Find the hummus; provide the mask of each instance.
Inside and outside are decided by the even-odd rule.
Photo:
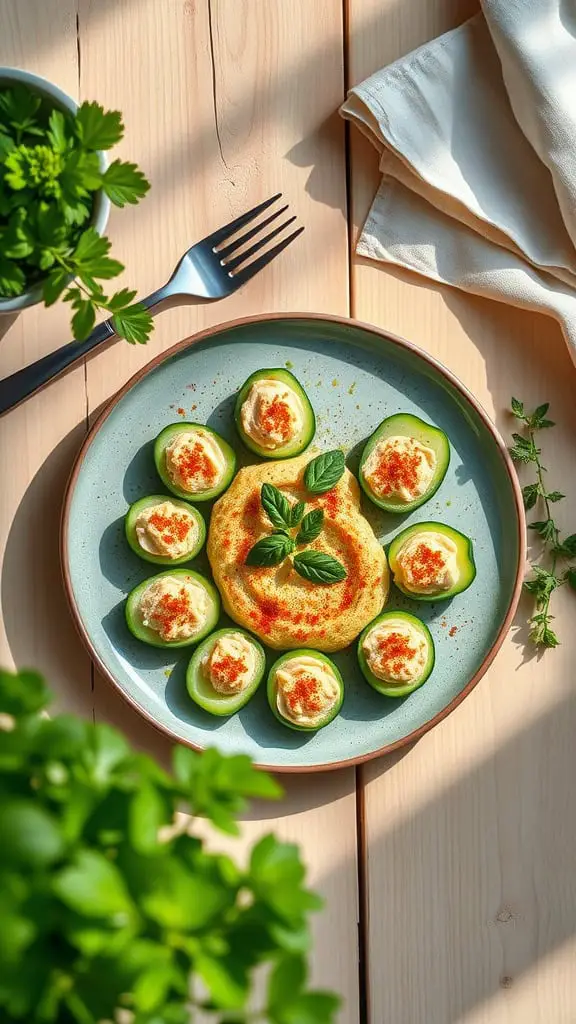
[[[193,550],[198,540],[199,530],[198,525],[191,513],[168,500],[144,509],[139,514],[135,523],[135,530],[139,545],[149,553],[174,558],[180,558]]]
[[[340,700],[340,685],[329,666],[318,659],[303,654],[283,662],[275,674],[277,690],[277,709],[282,716],[297,725],[311,727],[320,724]]]
[[[166,469],[169,477],[173,484],[182,490],[194,494],[213,489],[219,485],[226,471],[226,459],[215,437],[208,431],[200,429],[195,431],[178,431],[165,450]]]
[[[391,436],[378,442],[371,452],[364,466],[364,476],[371,489],[377,497],[398,500],[408,503],[420,497],[427,491],[434,476],[437,460],[434,450],[413,438],[404,436]]]
[[[368,666],[374,675],[382,681],[400,685],[414,682],[421,676],[428,660],[428,644],[418,629],[401,618],[390,618],[376,625],[367,634],[361,646]]]
[[[253,383],[245,400],[242,405],[240,416],[242,427],[247,436],[260,446],[272,450],[282,447],[291,442],[300,434],[304,426],[305,418],[304,407],[300,398],[291,388],[280,380],[270,379],[259,379]]]
[[[239,694],[248,687],[253,680],[256,668],[256,650],[247,638],[240,633],[229,633],[218,638],[212,647],[206,654],[202,660],[202,670],[209,683],[219,693],[225,695],[232,695]]]
[[[361,512],[359,486],[348,469],[334,488],[323,495],[310,495],[303,486],[303,473],[312,456],[306,454],[296,458],[245,467],[236,476],[230,487],[213,508],[209,530],[207,551],[214,577],[228,615],[271,647],[282,650],[308,647],[327,652],[343,649],[380,613],[388,595],[389,575],[386,556],[371,527]],[[262,514],[260,492],[265,481],[279,487],[290,503],[305,501],[307,512],[316,507],[324,510],[324,525],[320,535],[306,549],[321,551],[339,560],[347,571],[347,578],[330,586],[318,585],[299,576],[293,568],[291,557],[278,566],[259,568],[245,565],[246,557],[252,545],[271,532],[270,523]]]
[[[451,539],[440,533],[424,531],[409,536],[396,555],[395,579],[407,590],[419,594],[434,594],[449,590],[457,584],[460,575],[457,559],[458,550],[456,545]]]
[[[159,634],[163,641],[175,641],[188,639],[200,630],[210,609],[210,603],[208,595],[203,587],[193,579],[171,576],[165,576],[154,579],[144,591],[140,599],[139,609],[143,625]]]

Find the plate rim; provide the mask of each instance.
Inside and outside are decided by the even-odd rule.
[[[104,423],[120,400],[142,379],[164,362],[193,345],[238,327],[277,321],[313,321],[355,328],[391,342],[400,349],[408,350],[429,365],[448,381],[474,409],[493,438],[512,486],[519,541],[518,559],[513,587],[508,607],[497,634],[478,669],[460,693],[424,724],[400,739],[385,745],[370,753],[313,765],[292,765],[256,764],[262,770],[282,774],[304,774],[348,768],[385,756],[414,743],[450,715],[475,688],[494,660],[510,628],[521,595],[527,544],[525,515],[521,489],[509,451],[498,430],[477,398],[451,370],[416,344],[383,328],[354,318],[340,315],[309,312],[278,312],[254,314],[215,324],[186,337],[158,354],[133,374],[105,405],[90,428],[76,456],[65,488],[60,521],[60,564],[66,597],[75,628],[92,662],[128,704],[159,731],[173,741],[200,752],[206,748],[176,735],[170,726],[161,724],[125,690],[105,665],[95,649],[81,616],[74,595],[68,560],[68,530],[71,504],[77,480],[88,450]]]

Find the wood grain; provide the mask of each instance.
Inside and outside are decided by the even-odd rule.
[[[538,661],[525,650],[527,603],[523,601],[513,630],[485,679],[455,713],[403,755],[364,767],[363,818],[367,862],[369,1013],[370,1024],[526,1024],[563,1024],[576,1019],[576,985],[570,961],[576,927],[576,886],[570,854],[576,843],[576,827],[566,780],[574,771],[574,597],[565,589],[555,600],[556,623],[564,645]],[[506,410],[512,393],[533,404],[549,399],[558,427],[542,439],[551,481],[572,498],[557,507],[559,520],[572,532],[575,489],[575,372],[554,321],[432,285],[410,274],[355,258],[352,269],[352,314],[408,337],[448,365],[474,392],[505,435],[512,429]],[[458,2],[349,0],[349,72],[352,85],[415,46],[455,25],[472,11],[471,4]],[[367,142],[351,132],[353,227],[359,231],[378,182],[377,157]]]

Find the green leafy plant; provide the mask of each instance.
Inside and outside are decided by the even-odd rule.
[[[72,333],[78,341],[89,335],[100,310],[112,316],[115,331],[131,343],[144,343],[152,332],[152,317],[141,305],[132,303],[137,292],[124,288],[108,296],[101,283],[119,275],[125,267],[109,255],[111,246],[108,238],[100,236],[90,224],[95,193],[103,191],[115,206],[138,203],[150,186],[136,164],[114,160],[103,173],[100,169],[98,151],[110,149],[123,138],[124,128],[119,111],[106,111],[95,102],[84,102],[74,116],[57,108],[30,88],[20,84],[0,89],[0,298],[15,298],[41,282],[44,302],[49,307],[61,297],[72,305]]]
[[[298,502],[292,505],[279,489],[267,482],[261,486],[261,505],[275,530],[271,535],[262,538],[253,545],[246,556],[245,564],[255,567],[272,567],[280,564],[293,553],[296,546],[309,544],[319,536],[324,526],[324,510],[315,508],[305,515],[305,502]],[[328,585],[341,581],[347,577],[346,569],[338,560],[325,553],[314,551],[298,552],[293,558],[293,567],[300,576],[313,583]],[[340,450],[326,453],[312,460],[306,468],[304,478],[305,486],[314,493],[324,493],[333,488],[343,474],[345,466],[343,454]],[[295,539],[289,532],[299,526]]]
[[[203,1007],[209,1020],[223,1024],[264,1021],[274,1024],[333,1024],[339,1001],[335,995],[307,988],[308,917],[322,902],[304,886],[305,872],[297,848],[268,834],[252,847],[246,867],[226,855],[210,852],[194,830],[196,819],[202,816],[223,832],[237,833],[236,818],[250,797],[277,799],[282,791],[271,777],[254,769],[247,756],[222,757],[212,748],[201,754],[180,746],[173,753],[173,775],[162,770],[150,757],[132,750],[119,732],[104,724],[89,724],[70,714],[45,717],[50,697],[42,677],[33,672],[0,673],[0,1021],[4,1024],[95,1024],[120,1020],[134,1024],[189,1024],[194,1007]],[[252,979],[256,967],[268,968],[268,981],[260,1010],[254,1007]],[[190,811],[192,820],[175,812]]]
[[[524,590],[534,596],[536,608],[530,619],[530,639],[538,647],[547,648],[556,647],[559,643],[558,637],[551,627],[553,616],[550,611],[552,593],[567,582],[576,591],[576,563],[566,566],[566,561],[576,558],[576,533],[563,538],[552,514],[551,506],[565,497],[560,491],[548,491],[544,476],[546,470],[541,461],[541,449],[537,446],[536,435],[539,430],[555,426],[554,421],[547,418],[549,403],[544,403],[531,412],[526,411],[523,403],[515,398],[511,398],[511,412],[522,425],[525,432],[512,434],[513,444],[509,449],[512,458],[521,465],[534,467],[536,479],[522,487],[523,500],[526,510],[530,510],[541,504],[545,518],[535,520],[528,524],[528,529],[535,531],[542,540],[542,559],[549,564],[531,563],[532,574],[524,583]]]

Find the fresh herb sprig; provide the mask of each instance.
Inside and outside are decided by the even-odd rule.
[[[174,747],[171,772],[163,769],[149,756],[131,749],[123,735],[104,723],[85,722],[71,713],[45,717],[50,696],[42,678],[31,670],[16,674],[0,671],[0,763],[2,775],[0,877],[3,922],[0,932],[0,1018],[4,1024],[89,1024],[97,1021],[128,1020],[133,1024],[186,1024],[198,1014],[215,1023],[335,1024],[340,1000],[333,993],[309,988],[310,915],[323,903],[307,886],[299,848],[268,833],[253,844],[241,863],[218,850],[216,830],[238,834],[237,820],[251,798],[278,799],[283,793],[275,779],[256,769],[246,755],[221,756],[213,747],[200,754],[182,746]]]
[[[512,458],[519,464],[534,466],[536,479],[522,487],[525,510],[530,510],[540,503],[546,518],[536,520],[528,524],[528,529],[535,531],[542,539],[542,558],[549,564],[531,563],[532,574],[524,583],[524,590],[534,596],[536,609],[530,620],[530,639],[538,648],[554,648],[560,641],[550,625],[554,617],[550,612],[551,597],[553,592],[567,583],[576,590],[576,563],[565,567],[565,562],[576,557],[576,533],[563,538],[552,514],[551,506],[566,497],[561,492],[547,489],[544,476],[546,470],[541,461],[541,448],[537,447],[536,436],[537,431],[555,426],[554,421],[547,418],[549,403],[544,403],[531,412],[525,410],[523,402],[513,397],[511,403],[512,415],[523,425],[524,433],[512,433],[513,444],[509,449]],[[564,569],[558,569],[564,563]]]
[[[149,191],[149,183],[135,164],[115,159],[104,172],[100,168],[98,151],[110,149],[123,138],[124,126],[119,111],[106,111],[96,102],[84,102],[74,116],[56,108],[29,87],[19,84],[0,90],[0,298],[17,297],[41,282],[44,302],[48,307],[61,298],[71,303],[73,337],[82,341],[93,329],[97,313],[103,312],[112,317],[115,332],[132,343],[146,343],[152,328],[152,316],[140,305],[133,302],[136,292],[125,287],[108,296],[101,282],[115,278],[125,269],[122,263],[110,256],[111,242],[90,226],[95,194],[102,190],[116,207],[137,203]]]
[[[305,515],[305,502],[298,502],[292,505],[279,489],[268,483],[264,483],[261,488],[260,501],[263,509],[275,530],[271,535],[263,537],[252,546],[246,558],[245,564],[255,567],[270,567],[279,565],[294,552],[296,546],[303,546],[311,543],[321,534],[324,524],[324,510],[313,509]],[[329,585],[344,580],[347,575],[346,569],[338,560],[323,552],[315,551],[300,551],[293,557],[293,567],[300,576],[313,583]],[[343,474],[345,466],[342,451],[327,452],[312,460],[305,469],[304,482],[307,489],[313,493],[324,493],[334,487]],[[299,526],[296,538],[289,532]]]

